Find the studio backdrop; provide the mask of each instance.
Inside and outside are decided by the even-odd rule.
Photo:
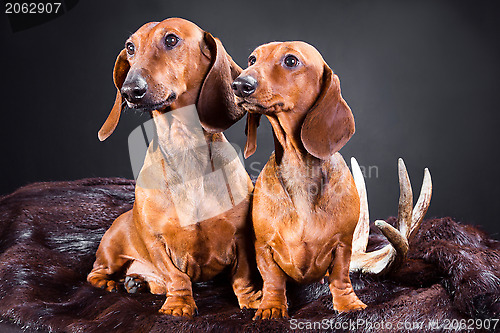
[[[424,167],[429,167],[433,178],[434,192],[428,216],[450,216],[467,223],[479,225],[498,240],[500,228],[497,217],[500,181],[496,168],[500,164],[498,126],[500,118],[500,66],[499,11],[494,1],[289,1],[283,2],[261,1],[119,1],[75,0],[62,2],[60,12],[49,17],[0,15],[1,46],[1,131],[0,195],[10,193],[20,186],[39,181],[72,180],[90,177],[134,177],[127,138],[148,116],[138,112],[126,110],[114,134],[104,142],[99,142],[97,132],[109,113],[115,94],[112,76],[114,61],[129,35],[145,23],[171,17],[187,18],[222,40],[226,49],[241,67],[247,67],[247,57],[256,46],[272,41],[302,40],[314,45],[341,80],[342,94],[352,110],[356,120],[356,133],[341,151],[345,159],[355,155],[365,174],[372,220],[397,214],[398,197],[397,158],[404,157],[416,193],[422,181]],[[264,118],[259,131],[257,152],[244,162],[247,171],[256,178],[274,148],[270,124]],[[243,119],[225,132],[229,140],[241,149],[245,143],[245,123]]]

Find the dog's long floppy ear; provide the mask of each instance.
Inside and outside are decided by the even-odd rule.
[[[251,113],[247,113],[247,121],[245,131],[247,138],[244,153],[244,157],[247,158],[251,156],[256,150],[257,146],[257,128],[260,123],[261,114]]]
[[[115,129],[118,123],[120,116],[122,110],[123,100],[120,90],[125,80],[130,67],[125,49],[123,49],[118,56],[116,60],[113,73],[113,77],[114,83],[117,89],[117,93],[113,107],[108,117],[105,122],[102,126],[98,133],[98,137],[100,141],[103,141],[111,135]]]
[[[197,108],[201,123],[206,130],[213,133],[224,131],[244,116],[245,111],[237,107],[231,84],[236,77],[240,74],[242,70],[231,58],[227,53],[219,40],[215,38],[209,33],[205,31],[202,49],[208,48],[210,55],[211,63],[209,71],[204,80],[197,103]]]
[[[312,155],[321,159],[325,159],[337,152],[345,145],[355,132],[355,125],[353,115],[349,107],[341,95],[339,78],[333,72],[325,63],[324,68],[322,89],[315,103],[306,116],[301,129],[301,139],[306,150]]]

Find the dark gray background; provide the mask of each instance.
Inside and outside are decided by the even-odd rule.
[[[492,1],[302,1],[193,2],[184,0],[140,1],[99,1],[81,0],[75,8],[57,19],[29,30],[12,33],[5,15],[0,15],[1,51],[0,193],[9,193],[18,187],[35,181],[68,180],[99,176],[132,177],[127,144],[128,133],[147,118],[131,111],[126,113],[114,134],[104,143],[98,141],[97,132],[107,116],[114,100],[115,90],[112,81],[113,64],[127,37],[144,23],[175,16],[186,18],[220,38],[237,63],[245,67],[248,54],[258,45],[275,40],[303,40],[315,45],[341,79],[343,95],[354,112],[357,128],[355,136],[341,151],[346,160],[355,155],[361,165],[378,167],[378,178],[372,167],[372,176],[367,182],[372,219],[396,214],[398,196],[397,157],[405,159],[415,191],[419,191],[424,167],[429,167],[433,178],[434,192],[428,217],[450,215],[463,222],[481,225],[499,239],[498,207],[500,182],[496,168],[499,164],[498,147],[500,54],[498,9]],[[256,154],[246,163],[257,162],[261,168],[274,148],[270,128],[266,120],[259,130],[259,146]],[[240,122],[227,132],[228,139],[244,146],[244,121]]]

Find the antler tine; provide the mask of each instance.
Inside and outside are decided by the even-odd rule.
[[[389,244],[377,250],[366,253],[366,247],[368,240],[369,227],[368,204],[366,196],[366,190],[363,176],[356,160],[352,157],[351,162],[354,179],[360,198],[360,204],[361,208],[360,217],[353,236],[353,248],[350,267],[351,271],[360,270],[365,273],[378,274],[386,274],[398,267],[406,258],[409,248],[409,239],[418,228],[425,215],[430,204],[432,189],[432,183],[430,173],[427,167],[424,171],[424,177],[420,195],[414,209],[413,207],[413,195],[410,180],[404,162],[401,158],[398,161],[398,171],[400,187],[400,192],[398,212],[398,223],[397,228],[395,228],[383,220],[376,220],[375,224],[389,241]]]
[[[378,220],[374,223],[381,231],[395,249],[394,255],[387,268],[388,270],[391,266],[398,265],[405,259],[409,249],[409,245],[407,237],[411,229],[412,224],[413,206],[413,196],[411,184],[405,164],[402,158],[398,158],[398,175],[400,187],[400,192],[398,212],[398,224],[396,229],[386,222],[382,220]]]
[[[360,200],[360,213],[358,221],[353,235],[352,250],[353,253],[361,253],[366,251],[369,235],[369,213],[367,196],[366,187],[363,174],[356,159],[353,157],[351,157],[351,165],[353,176],[356,186]]]
[[[410,229],[412,221],[413,205],[413,195],[410,181],[405,164],[402,158],[398,158],[398,171],[400,188],[400,192],[398,212],[398,228],[402,235],[402,236],[407,237]]]
[[[432,181],[430,172],[428,168],[424,168],[424,176],[422,185],[419,197],[412,214],[412,221],[411,228],[409,232],[408,238],[410,238],[420,225],[430,205],[431,198],[432,194]]]
[[[387,245],[382,248],[377,250],[366,253],[353,253],[351,258],[350,271],[360,271],[364,273],[375,274],[379,274],[384,275],[389,269],[387,268],[391,267],[395,257],[395,251],[393,247],[389,245]]]
[[[383,220],[377,220],[374,224],[379,228],[384,235],[390,242],[396,251],[395,256],[391,262],[396,261],[394,264],[398,264],[405,260],[409,247],[408,241],[404,234]]]

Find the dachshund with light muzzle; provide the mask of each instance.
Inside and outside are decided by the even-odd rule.
[[[363,309],[367,306],[358,299],[352,287],[349,276],[349,270],[353,234],[359,217],[360,203],[354,180],[344,160],[338,152],[354,134],[355,127],[353,114],[341,95],[339,78],[332,71],[315,48],[303,42],[273,42],[259,47],[249,56],[249,67],[242,72],[232,85],[239,106],[249,112],[247,116],[247,143],[245,149],[245,158],[256,151],[256,133],[261,114],[267,116],[273,128],[275,150],[256,181],[253,200],[252,217],[256,240],[255,244],[258,268],[264,280],[262,302],[253,319],[263,319],[288,317],[285,285],[288,278],[300,283],[307,283],[323,279],[327,273],[335,311],[344,312]]]
[[[190,22],[179,18],[173,18],[162,21],[145,24],[127,40],[115,63],[114,80],[117,90],[115,103],[109,116],[99,132],[99,139],[104,140],[114,131],[125,103],[131,108],[151,112],[157,136],[149,146],[136,186],[133,209],[119,216],[101,239],[93,269],[86,279],[94,286],[115,292],[122,284],[129,293],[146,288],[155,294],[166,294],[166,300],[160,309],[161,313],[177,316],[193,317],[197,310],[192,291],[192,282],[208,280],[228,267],[232,275],[232,286],[241,308],[258,308],[261,292],[254,288],[250,279],[251,271],[246,249],[247,236],[246,231],[250,197],[253,185],[240,160],[221,132],[241,118],[245,113],[236,106],[230,83],[241,71],[224,49],[220,41]],[[223,195],[228,204],[220,207]],[[223,167],[226,174],[216,172]],[[208,169],[211,179],[204,173]]]

